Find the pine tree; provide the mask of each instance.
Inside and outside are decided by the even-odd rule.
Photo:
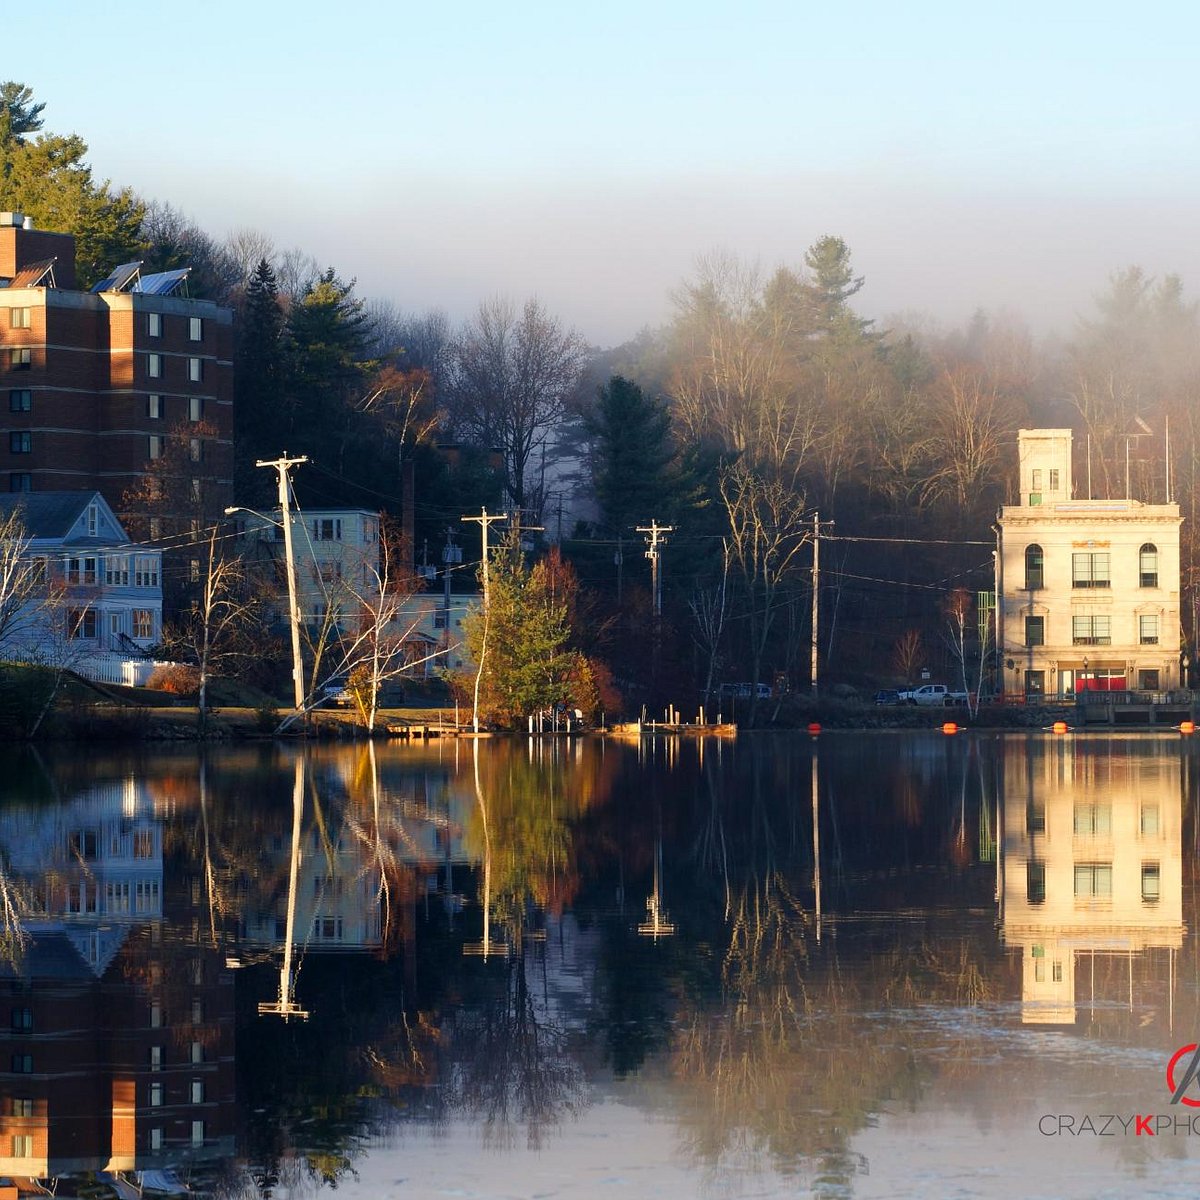
[[[273,493],[270,480],[255,465],[256,460],[276,458],[285,448],[286,431],[283,407],[285,366],[284,351],[284,314],[280,302],[275,274],[265,257],[258,263],[247,285],[238,329],[237,368],[235,379],[235,493],[241,502],[249,504],[269,503]]]
[[[10,82],[0,85],[0,209],[21,211],[43,229],[73,234],[76,241],[76,267],[79,283],[84,288],[100,279],[117,264],[140,256],[140,229],[145,209],[129,188],[111,191],[108,181],[97,183],[84,159],[88,145],[76,135],[39,134],[32,142],[26,135],[40,131],[42,105],[32,103],[32,92],[21,84]]]

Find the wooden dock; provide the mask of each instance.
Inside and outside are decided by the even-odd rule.
[[[608,736],[627,739],[640,739],[645,737],[668,736],[733,738],[737,736],[737,725],[733,723],[699,723],[638,721],[613,725],[598,731]]]

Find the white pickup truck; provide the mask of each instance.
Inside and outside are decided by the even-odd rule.
[[[944,684],[927,684],[916,688],[899,692],[899,703],[923,706],[950,706],[965,705],[969,700],[966,692],[952,691]]]

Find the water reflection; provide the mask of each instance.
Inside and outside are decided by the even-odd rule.
[[[1004,940],[1020,950],[1022,965],[1022,1019],[1028,1023],[1076,1023],[1081,995],[1093,1019],[1098,1005],[1117,1000],[1132,1011],[1138,1002],[1165,1003],[1169,1027],[1173,1027],[1175,958],[1183,943],[1182,880],[1182,789],[1178,762],[1141,752],[1137,742],[1110,744],[1063,740],[1048,752],[1041,743],[1014,744],[1005,761],[1003,889],[1001,907]],[[1162,956],[1167,960],[1165,996],[1162,987]]]
[[[1099,1094],[1108,1104],[1161,1103],[1161,1061],[1197,1025],[1196,954],[1183,914],[1194,885],[1193,751],[1160,738],[878,736],[719,743],[652,742],[628,747],[554,739],[423,747],[233,748],[207,755],[13,757],[0,816],[0,891],[9,1013],[0,1076],[0,1174],[46,1181],[58,1176],[172,1171],[194,1191],[246,1196],[338,1188],[356,1195],[387,1194],[371,1169],[399,1176],[428,1149],[441,1186],[448,1169],[433,1150],[441,1138],[468,1147],[454,1167],[460,1188],[485,1188],[499,1151],[515,1166],[534,1147],[542,1179],[572,1179],[594,1131],[628,1114],[610,1146],[611,1167],[641,1161],[653,1181],[683,1170],[685,1192],[864,1194],[897,1163],[877,1143],[903,1114],[946,1112],[974,1121],[974,1136],[1021,1144],[1036,1095],[1055,1112]],[[911,1179],[938,1169],[934,1161],[910,1164]]]

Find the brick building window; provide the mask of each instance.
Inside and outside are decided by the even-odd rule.
[[[147,332],[149,337],[161,337],[162,333],[162,316],[158,313],[147,313]]]
[[[148,395],[147,410],[148,419],[159,420],[163,419],[163,400],[161,394],[152,394]]]
[[[148,439],[148,456],[151,460],[158,459],[162,457],[164,441],[163,437],[158,435],[150,435]]]
[[[27,389],[13,389],[9,391],[10,412],[27,412],[31,411],[31,391]]]
[[[195,342],[199,342],[203,340],[203,322],[202,318],[192,316],[189,320],[189,340]]]
[[[31,453],[31,433],[28,431],[10,431],[10,452],[16,454]]]
[[[189,420],[195,424],[203,420],[204,412],[204,402],[202,397],[189,397]]]
[[[1139,616],[1139,643],[1145,645],[1156,645],[1159,641],[1159,618],[1157,614],[1144,614]]]
[[[11,370],[27,370],[31,369],[32,361],[32,352],[29,347],[11,349],[9,353],[9,361]]]
[[[33,1062],[32,1055],[26,1054],[13,1054],[11,1057],[11,1071],[14,1073],[29,1074],[33,1074]]]
[[[147,355],[147,373],[150,378],[162,378],[162,355],[155,353],[151,353]]]
[[[189,457],[191,462],[195,463],[199,463],[203,461],[203,444],[201,440],[197,438],[193,438],[189,440]]]
[[[201,382],[203,378],[203,360],[197,357],[191,357],[188,361],[188,377],[191,382]]]
[[[26,472],[12,472],[10,475],[10,492],[32,492],[32,477],[30,473]]]
[[[9,310],[10,316],[10,328],[15,329],[27,329],[31,328],[31,309],[28,307],[14,307]]]
[[[32,1098],[26,1097],[13,1097],[11,1101],[10,1115],[19,1118],[30,1118],[34,1116],[34,1103]]]
[[[32,1158],[34,1151],[34,1137],[30,1134],[12,1135],[12,1158]]]
[[[14,1033],[27,1033],[33,1030],[33,1014],[32,1009],[25,1007],[16,1007],[11,1010],[11,1026]]]

